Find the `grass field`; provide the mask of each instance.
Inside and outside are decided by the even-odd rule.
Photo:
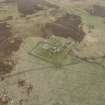
[[[27,5],[25,3],[21,4],[21,2],[10,0],[0,0],[0,79],[0,105],[104,105],[105,103],[105,41],[105,16],[97,16],[90,14],[89,9],[91,9],[93,5],[105,6],[105,1],[103,0],[58,0],[34,1],[33,3],[36,8],[30,8],[34,5],[31,4]],[[84,35],[83,39],[79,42],[73,38],[77,35],[81,35],[79,32],[83,31]],[[51,26],[46,28],[47,24]],[[24,2],[30,2],[28,1],[23,1]],[[99,12],[95,14],[100,14]],[[31,13],[28,12],[31,10]],[[62,34],[61,36],[58,34]],[[69,16],[66,18],[64,17]]]

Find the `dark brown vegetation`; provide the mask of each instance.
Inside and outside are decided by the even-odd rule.
[[[18,83],[18,87],[24,87],[26,83],[25,80],[19,80]]]
[[[47,2],[48,1],[38,0],[17,0],[17,4],[19,12],[24,16],[32,14],[37,12],[41,10],[44,10],[46,6],[47,7],[54,8],[58,7],[54,5]]]
[[[84,39],[85,34],[82,29],[82,27],[81,22],[82,24],[81,20],[80,16],[79,16],[72,14],[71,15],[69,14],[66,15],[61,17],[56,20],[55,22],[46,24],[45,29],[46,33],[50,35],[50,33],[56,36],[60,36],[66,38],[70,37],[76,41],[80,41],[78,42],[82,41],[83,37]]]
[[[11,30],[11,29],[7,23],[5,22],[1,22],[0,25],[0,75],[11,72],[11,71],[13,68],[14,63],[11,59],[11,56],[13,52],[18,50],[20,45],[22,41],[20,38],[14,38],[10,30]]]
[[[93,7],[87,11],[92,15],[95,16],[105,17],[105,7],[103,6],[97,5],[93,5]]]

